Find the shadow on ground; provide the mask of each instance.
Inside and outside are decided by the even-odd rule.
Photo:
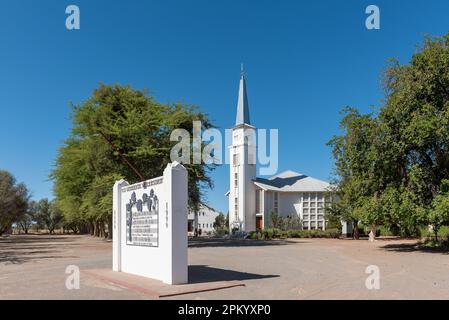
[[[216,238],[218,239],[212,238],[204,238],[200,239],[190,239],[188,245],[189,248],[217,247],[251,247],[272,246],[276,246],[293,244],[302,243],[301,241],[277,240],[262,240],[240,239],[224,239]]]
[[[419,252],[430,253],[449,254],[447,250],[448,249],[440,248],[432,248],[420,246],[418,242],[414,242],[416,243],[404,243],[388,244],[380,247],[380,248],[388,251],[397,252]]]
[[[270,278],[279,277],[279,275],[264,275],[242,272],[231,270],[221,269],[203,265],[190,265],[188,268],[188,274],[189,284],[224,281],[237,281],[250,280]]]
[[[19,236],[0,237],[0,264],[20,264],[36,260],[49,259],[72,258],[77,258],[79,257],[65,255],[65,251],[72,246],[79,246],[73,237],[60,235],[21,235]]]

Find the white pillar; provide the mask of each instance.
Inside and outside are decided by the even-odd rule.
[[[184,166],[176,162],[171,163],[164,171],[164,181],[167,181],[169,195],[167,205],[165,214],[160,217],[165,220],[169,230],[169,237],[171,252],[170,271],[171,279],[168,279],[167,283],[172,284],[181,284],[188,283],[188,256],[187,252],[188,246],[187,232],[188,198],[188,176],[187,171]]]
[[[122,179],[123,180],[116,181],[113,188],[113,271],[121,271],[121,226],[121,195],[120,197],[122,187],[129,185],[126,181]]]

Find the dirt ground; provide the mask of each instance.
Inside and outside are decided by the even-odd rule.
[[[204,239],[189,242],[189,283],[210,283],[220,281],[240,281],[246,285],[213,291],[176,296],[169,299],[385,299],[449,299],[449,254],[431,251],[421,251],[414,246],[416,240],[380,240],[375,242],[331,239],[307,239],[268,241]],[[112,268],[112,242],[86,236],[54,235],[23,235],[0,238],[0,299],[151,299],[147,295],[91,276],[82,270]],[[67,277],[66,268],[70,265],[77,265],[81,271],[80,290],[68,290],[65,285]],[[378,266],[380,288],[369,290],[365,283],[370,274],[365,273],[368,266]]]

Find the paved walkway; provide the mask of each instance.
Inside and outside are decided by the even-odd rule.
[[[214,291],[200,292],[164,298],[171,299],[382,299],[449,299],[449,255],[444,253],[418,251],[413,245],[415,241],[407,240],[378,241],[374,243],[363,241],[324,239],[302,239],[281,241],[250,241],[201,240],[189,242],[189,283],[198,287],[210,286],[219,283],[237,283],[245,285]],[[88,270],[111,268],[111,242],[86,236],[59,235],[55,236],[41,235],[37,236],[16,236],[0,239],[0,299],[153,299],[158,297],[147,292],[99,277]],[[78,265],[81,270],[81,290],[67,290],[65,285],[66,277],[65,270],[68,265]],[[368,265],[377,265],[380,271],[380,290],[368,290],[364,284],[368,275],[365,271]]]

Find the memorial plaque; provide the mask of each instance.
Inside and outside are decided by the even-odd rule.
[[[127,245],[158,247],[159,221],[159,199],[152,188],[149,193],[143,193],[142,199],[137,199],[136,192],[132,192],[129,201],[126,205],[126,224],[127,228],[126,241]]]

